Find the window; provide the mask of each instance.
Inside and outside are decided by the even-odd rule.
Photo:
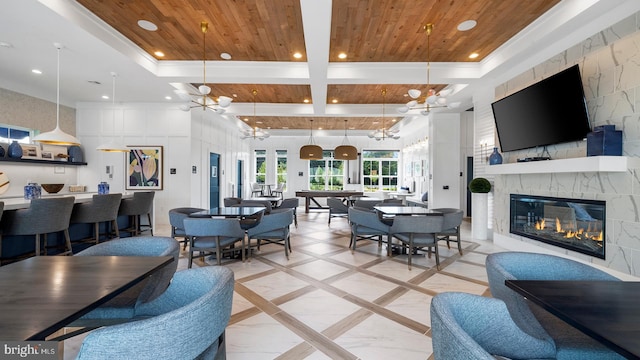
[[[18,143],[29,144],[31,141],[31,130],[19,127],[8,125],[0,124],[0,142],[6,143],[10,143],[13,141],[17,141]]]
[[[265,183],[266,177],[266,150],[254,150],[255,158],[255,181],[258,183]]]
[[[386,191],[397,191],[398,187],[398,163],[399,151],[365,151],[362,152],[363,158],[363,183],[365,192]]]
[[[283,190],[286,190],[287,178],[287,150],[276,150],[276,167],[275,171],[276,175],[276,186],[279,184],[284,184]]]
[[[333,159],[333,151],[324,150],[323,153],[323,160],[309,160],[309,190],[343,190],[344,176],[344,161]]]

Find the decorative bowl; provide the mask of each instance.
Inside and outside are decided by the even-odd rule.
[[[51,194],[58,193],[64,186],[64,184],[41,184],[42,188],[48,193]]]

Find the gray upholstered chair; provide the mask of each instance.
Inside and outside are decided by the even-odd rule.
[[[382,204],[392,204],[395,206],[400,206],[403,204],[403,200],[402,199],[392,198],[386,198],[381,201]]]
[[[382,202],[382,200],[381,199],[371,198],[359,198],[353,202],[353,207],[360,209],[365,209],[370,211],[374,211],[374,207]]]
[[[619,279],[592,266],[565,258],[546,254],[519,252],[503,252],[488,255],[486,259],[486,268],[490,290],[493,297],[500,299],[504,301],[514,321],[522,330],[535,337],[542,339],[549,336],[555,341],[557,352],[557,359],[623,359],[621,356],[561,320],[540,307],[528,301],[522,296],[505,285],[505,280],[584,280],[619,281]]]
[[[41,240],[40,235],[43,235],[44,241],[43,251],[46,256],[48,247],[47,236],[50,233],[63,232],[65,241],[64,250],[58,255],[70,255],[73,253],[68,230],[70,219],[74,204],[75,198],[71,196],[65,196],[63,197],[32,199],[29,208],[4,212],[0,224],[2,231],[2,236],[17,235],[35,235],[35,256],[41,255]],[[0,251],[2,247],[2,242],[0,238]]]
[[[119,229],[120,232],[126,232],[133,236],[139,235],[144,231],[150,231],[150,233],[153,237],[153,232],[151,215],[152,211],[155,192],[151,191],[146,192],[135,192],[132,198],[125,198],[121,200],[120,206],[118,211],[118,215],[125,215],[129,217],[129,226],[123,229]],[[141,224],[141,216],[146,215],[148,221],[148,225]]]
[[[76,203],[73,208],[70,221],[72,223],[93,224],[93,236],[88,238],[79,241],[91,242],[96,244],[100,242],[100,224],[104,222],[109,223],[115,233],[115,237],[119,237],[117,221],[118,211],[123,194],[117,193],[112,194],[94,195],[91,202],[80,203]],[[111,231],[105,231],[108,240]]]
[[[258,196],[263,196],[263,189],[261,185],[255,182],[252,182],[251,185],[251,197]]]
[[[416,250],[422,250],[428,248],[429,257],[431,253],[430,249],[434,248],[437,269],[439,270],[439,253],[435,234],[441,232],[444,218],[436,215],[430,216],[419,215],[417,216],[395,216],[393,223],[390,229],[392,236],[400,240],[407,251],[408,255],[408,267],[411,271],[412,261],[412,253]]]
[[[148,281],[142,282],[84,316],[83,319],[104,319],[130,317],[135,306],[153,300],[166,290],[177,268],[180,249],[179,244],[175,239],[169,237],[149,236],[142,236],[110,240],[90,247],[76,254],[75,256],[172,256],[174,261],[160,269],[150,277]]]
[[[226,355],[224,334],[231,315],[234,281],[233,271],[223,267],[203,267],[203,268],[184,270],[176,273],[168,289],[158,298],[135,309],[134,320],[141,320],[101,328],[89,333],[83,341],[76,359],[136,359],[140,360],[179,359],[224,359]]]
[[[223,203],[225,207],[229,207],[241,203],[242,199],[238,197],[227,197],[223,199]]]
[[[442,232],[437,234],[438,241],[446,241],[448,247],[450,250],[450,241],[457,242],[458,250],[459,254],[463,255],[461,247],[460,231],[460,227],[462,223],[463,217],[463,211],[459,209],[451,208],[438,208],[432,210],[444,213],[444,217],[443,228]],[[455,236],[455,240],[451,239]]]
[[[269,214],[272,210],[272,208],[271,201],[265,200],[243,200],[238,204],[232,206],[251,207],[264,207],[265,209],[265,214]]]
[[[251,248],[251,239],[257,239],[257,249],[260,250],[261,241],[265,241],[269,243],[274,243],[283,244],[286,258],[289,259],[289,252],[291,251],[290,238],[290,226],[293,222],[293,209],[286,209],[286,211],[277,212],[264,216],[259,224],[247,230],[247,234],[248,242],[247,246]]]
[[[243,263],[245,259],[245,231],[240,224],[240,220],[236,218],[211,218],[203,219],[189,218],[184,220],[185,231],[190,241],[190,245],[188,259],[188,267],[191,269],[195,250],[199,252],[198,256],[203,258],[212,253],[216,254],[217,265],[221,265],[221,257],[223,252],[234,251],[238,249],[233,248],[236,242],[241,241],[241,247],[240,249]]]
[[[271,195],[279,198],[283,198],[283,196],[284,188],[286,184],[284,183],[278,183],[276,187],[276,188],[271,191]]]
[[[500,300],[466,293],[452,292],[446,292],[435,295],[431,302],[430,312],[433,352],[435,360],[495,360],[499,358],[526,359],[555,359],[556,354],[554,342],[550,338],[539,339],[524,332],[517,326],[511,318],[505,304]]]
[[[298,225],[297,218],[297,208],[299,205],[299,199],[297,198],[289,198],[282,200],[281,205],[274,209],[272,209],[272,212],[276,212],[274,213],[285,211],[288,209],[292,209],[293,211],[294,222],[296,229]]]
[[[183,250],[186,249],[187,244],[189,241],[186,235],[183,222],[184,219],[189,217],[190,214],[200,211],[206,210],[201,208],[185,207],[176,208],[169,210],[169,220],[171,227],[171,237],[178,241],[183,243]],[[182,240],[178,240],[177,238],[182,238]]]
[[[345,218],[348,217],[348,206],[343,203],[340,199],[336,198],[327,198],[327,205],[329,208],[329,217],[328,222],[329,226],[333,217],[341,217]]]
[[[361,209],[356,207],[348,208],[348,215],[351,226],[351,235],[350,246],[353,252],[356,248],[356,242],[359,240],[369,240],[378,241],[378,247],[381,248],[383,241],[383,236],[386,236],[387,248],[387,255],[391,256],[391,239],[390,226],[381,222],[376,213],[365,209]]]

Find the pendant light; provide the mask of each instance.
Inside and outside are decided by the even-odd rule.
[[[256,89],[252,89],[253,99],[253,118],[254,124],[252,128],[247,130],[241,130],[242,134],[241,139],[254,139],[263,140],[270,137],[269,132],[265,130],[260,128],[257,126],[256,107],[256,96],[258,92]]]
[[[345,118],[345,134],[343,144],[339,146],[334,149],[334,159],[339,160],[353,160],[357,159],[358,151],[356,147],[349,145],[347,134],[347,121]]]
[[[129,148],[122,144],[114,141],[112,141],[101,145],[96,148],[98,151],[111,152],[129,152]],[[115,102],[115,94],[116,78],[117,74],[115,72],[111,72],[112,78],[112,103],[113,123],[115,124],[116,111]]]
[[[322,147],[314,144],[313,137],[313,120],[311,119],[309,144],[304,146],[300,148],[300,159],[309,160],[323,160],[323,151]]]
[[[57,88],[56,111],[56,128],[49,132],[42,133],[32,139],[35,141],[44,144],[69,146],[74,145],[80,145],[80,141],[75,137],[62,131],[59,126],[60,120],[60,51],[64,46],[59,43],[53,43],[57,50]]]

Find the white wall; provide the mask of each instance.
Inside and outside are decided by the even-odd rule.
[[[460,173],[461,169],[460,156],[460,114],[456,113],[432,113],[429,125],[429,164],[430,185],[429,198],[429,208],[460,208],[461,204],[461,192]]]

